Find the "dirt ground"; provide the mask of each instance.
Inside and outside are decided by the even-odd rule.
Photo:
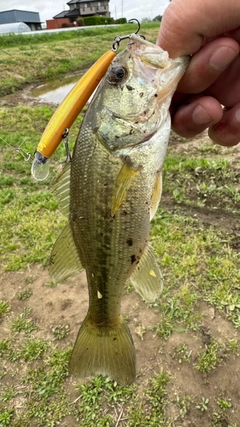
[[[149,325],[157,325],[159,318],[158,312],[144,303],[139,295],[133,291],[129,293],[125,292],[122,303],[123,314],[129,317],[129,325],[136,349],[138,376],[137,381],[140,391],[144,389],[148,379],[152,377],[154,373],[163,369],[170,373],[173,380],[168,389],[168,397],[167,416],[174,418],[176,410],[176,395],[194,396],[195,400],[200,402],[203,396],[209,400],[207,411],[202,411],[190,404],[181,424],[177,423],[176,427],[209,427],[213,425],[209,417],[210,412],[216,411],[216,399],[221,395],[231,400],[232,406],[229,410],[226,418],[222,417],[217,425],[224,427],[240,425],[240,356],[237,352],[229,354],[226,360],[223,356],[221,364],[209,374],[204,374],[194,369],[194,363],[211,338],[219,340],[224,344],[235,339],[240,340],[240,331],[233,327],[232,323],[224,319],[217,310],[203,302],[199,303],[197,309],[202,314],[202,322],[201,331],[173,332],[167,340],[162,340],[157,337],[154,332],[148,329]],[[68,348],[73,345],[80,325],[87,312],[88,306],[87,284],[84,272],[66,281],[53,287],[49,286],[49,273],[39,265],[30,265],[26,271],[0,273],[0,299],[9,301],[12,309],[0,327],[0,340],[4,339],[14,317],[22,313],[24,307],[32,308],[32,317],[41,327],[35,334],[36,338],[52,340],[52,329],[58,324],[70,324],[70,330],[67,338],[62,341],[56,342],[56,346]],[[219,227],[234,230],[239,233],[240,225],[236,217],[229,212],[219,209],[213,210],[207,207],[201,208],[187,208],[189,215],[193,216],[206,224],[219,224]],[[176,357],[176,349],[185,343],[190,350],[189,357],[191,363],[181,362]],[[2,100],[1,104],[14,105],[18,102],[35,102],[19,95],[13,94]],[[26,284],[30,284],[33,291],[30,300],[22,301],[16,296],[26,288]],[[176,150],[182,150],[181,139],[175,136],[171,136],[171,144],[176,145]],[[192,156],[197,148],[199,140],[193,140],[188,144]],[[74,390],[74,380],[69,379],[68,386],[73,399],[77,397]],[[240,161],[240,146],[234,150],[234,162]],[[163,198],[162,207],[173,209],[170,201]],[[75,425],[69,416],[68,426]],[[236,246],[236,251],[240,244],[238,239]],[[8,382],[9,378],[4,377],[4,382]],[[186,142],[183,149],[186,150]]]
[[[225,427],[232,425],[240,426],[240,410],[240,359],[239,354],[232,354],[225,360],[210,374],[204,374],[195,370],[192,366],[212,337],[227,345],[228,340],[240,338],[240,333],[213,308],[202,302],[198,307],[203,319],[201,333],[187,332],[174,332],[167,341],[159,339],[152,331],[148,330],[148,325],[157,325],[160,316],[153,308],[149,308],[133,290],[130,294],[125,293],[122,303],[123,314],[128,316],[130,329],[132,334],[136,350],[139,392],[146,387],[147,380],[162,369],[170,373],[173,379],[174,388],[170,386],[168,390],[168,396],[170,403],[167,408],[167,415],[173,419],[176,411],[175,399],[177,395],[186,396],[193,396],[196,401],[201,402],[202,397],[209,399],[208,410],[214,412],[215,399],[221,395],[231,400],[232,408],[227,419],[222,418],[220,426]],[[57,347],[73,345],[80,325],[87,312],[88,302],[87,284],[84,272],[55,287],[49,287],[49,275],[47,270],[37,265],[29,267],[27,271],[3,273],[0,278],[1,299],[11,301],[11,312],[0,331],[0,340],[4,340],[6,330],[10,329],[13,318],[21,313],[26,306],[32,309],[32,318],[40,326],[40,330],[35,333],[35,338],[51,341],[53,337],[52,332],[53,328],[60,324],[70,324],[70,333],[64,343],[58,341]],[[189,402],[190,407],[182,422],[182,427],[208,427],[212,425],[208,416],[208,411],[202,412]],[[182,345],[187,345],[192,363],[180,363],[176,356],[176,349]],[[28,302],[19,300],[17,295],[26,288],[26,282],[31,284],[33,293]],[[73,400],[78,397],[74,387],[75,380],[69,379],[68,390]],[[4,383],[9,383],[10,378],[4,377]],[[67,426],[75,426],[71,423]]]

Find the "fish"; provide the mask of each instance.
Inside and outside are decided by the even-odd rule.
[[[55,182],[55,192],[60,201],[60,206],[70,219],[53,247],[50,259],[50,273],[53,281],[61,281],[85,268],[88,285],[89,299],[89,307],[78,333],[69,364],[69,373],[81,377],[101,375],[108,376],[122,385],[131,385],[136,379],[136,358],[133,340],[130,331],[121,314],[121,300],[125,285],[129,280],[145,301],[152,302],[161,295],[162,287],[162,275],[149,241],[150,223],[157,210],[162,190],[162,170],[168,144],[171,124],[169,108],[173,93],[187,66],[188,59],[184,57],[171,60],[168,54],[158,46],[144,39],[138,35],[134,34],[129,36],[129,42],[126,48],[116,56],[109,67],[94,96],[84,117],[75,145],[71,162],[67,165]]]

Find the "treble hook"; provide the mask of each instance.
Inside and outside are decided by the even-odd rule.
[[[114,41],[112,47],[112,49],[115,53],[119,47],[119,45],[121,41],[129,38],[130,36],[131,35],[127,35],[125,36],[115,36]],[[138,22],[137,23],[138,27],[135,33],[133,34],[138,34],[140,30],[140,22],[136,19],[134,18],[128,21],[128,23]],[[144,36],[140,35],[140,37],[145,38]]]
[[[68,143],[69,128],[65,128],[65,129],[62,134],[62,138],[64,142],[66,153],[66,158],[65,160],[61,162],[62,161],[58,161],[58,163],[63,164],[71,161],[72,158],[71,155]]]

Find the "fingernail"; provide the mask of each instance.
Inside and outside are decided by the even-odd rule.
[[[212,121],[212,119],[211,117],[201,105],[198,105],[194,110],[192,114],[192,119],[195,124],[200,125],[206,124]]]
[[[214,70],[219,71],[223,71],[232,61],[237,55],[236,51],[231,48],[227,46],[222,46],[218,48],[217,48],[215,52],[211,55],[210,59],[209,64]]]
[[[240,109],[238,109],[237,111],[236,109],[235,116],[236,121],[240,122]]]

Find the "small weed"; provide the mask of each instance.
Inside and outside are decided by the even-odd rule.
[[[22,314],[21,314],[13,320],[12,325],[12,331],[16,332],[20,333],[19,332],[23,331],[27,334],[29,334],[35,330],[39,329],[38,328],[38,326],[33,320],[29,319],[29,316],[31,312],[31,310],[27,308],[25,308]]]
[[[58,325],[52,329],[52,333],[53,333],[55,339],[57,340],[61,340],[65,338],[69,333],[70,329],[70,325],[68,324],[64,324],[66,325]]]
[[[5,339],[5,340],[0,341],[0,357],[4,357],[2,356],[8,357],[12,354],[13,350],[12,351],[11,341],[9,339]]]
[[[0,411],[0,423],[1,427],[7,427],[11,425],[11,421],[13,416],[14,410],[12,408],[8,408],[8,409],[1,411],[1,408]]]
[[[2,393],[1,394],[1,398],[2,402],[7,402],[13,398],[17,393],[12,386],[5,386],[3,389]]]
[[[228,350],[234,352],[232,353],[237,353],[237,351],[239,347],[239,340],[237,339],[232,339],[228,341],[228,345],[227,346]]]
[[[36,360],[37,359],[41,357],[44,352],[47,348],[48,347],[48,343],[44,341],[38,340],[27,341],[23,346],[20,352],[20,356],[26,361]]]
[[[177,406],[179,407],[180,411],[180,415],[182,416],[186,415],[190,408],[191,403],[193,403],[193,398],[189,396],[183,396],[175,395],[175,401]]]
[[[167,319],[162,319],[159,323],[156,329],[156,335],[163,339],[167,339],[171,334],[173,331],[173,327],[172,323],[166,320]]]
[[[0,318],[10,310],[10,306],[8,302],[6,301],[0,301]]]
[[[229,399],[227,399],[219,398],[217,402],[222,411],[226,411],[224,410],[231,408],[232,406],[231,400]]]
[[[191,358],[191,352],[186,344],[182,344],[182,345],[177,348],[176,347],[176,352],[178,360],[179,363],[186,362],[190,362]]]
[[[218,357],[218,352],[220,348],[220,345],[216,342],[212,341],[209,345],[206,346],[206,349],[203,354],[199,356],[197,366],[196,364],[196,369],[199,371],[209,373],[212,369],[216,368],[217,364],[219,364],[221,360],[219,356]]]
[[[29,288],[25,290],[20,292],[18,295],[18,299],[20,300],[24,300],[22,301],[29,299],[32,294],[32,290],[33,289]]]
[[[209,399],[207,398],[202,397],[202,399],[200,403],[196,405],[196,408],[201,410],[203,412],[208,410]]]

